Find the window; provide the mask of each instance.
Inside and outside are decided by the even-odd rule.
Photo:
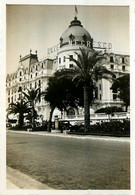
[[[44,68],[44,64],[42,62],[42,70]]]
[[[41,80],[39,80],[39,88],[41,85]]]
[[[69,67],[72,68],[75,66],[73,64],[69,64]]]
[[[99,90],[101,90],[101,84],[99,84]]]
[[[35,90],[37,87],[37,82],[35,82]]]
[[[113,75],[112,78],[115,79],[116,79],[116,75]]]
[[[122,59],[122,63],[125,63],[125,59],[123,57]]]
[[[117,98],[117,94],[113,94],[113,100],[116,100]]]
[[[22,81],[22,78],[18,79],[21,81]]]
[[[8,95],[10,95],[10,89],[8,92]]]
[[[32,75],[31,73],[31,77],[32,79]]]
[[[36,66],[36,72],[38,69],[37,64]]]
[[[32,66],[31,68],[31,73],[32,71]]]
[[[95,99],[99,98],[98,97],[98,90],[96,90],[95,93]]]
[[[59,58],[59,64],[61,64],[61,58]]]
[[[113,57],[114,56],[110,56],[110,62],[114,62]]]
[[[70,108],[67,110],[67,115],[75,115],[75,113],[74,109]]]
[[[102,100],[102,97],[100,93],[100,100]]]
[[[119,91],[117,89],[113,89],[113,93],[117,93]]]
[[[67,61],[66,60],[66,57],[64,55],[63,57],[63,62]]]
[[[69,60],[72,61],[73,57],[73,55],[69,55]]]
[[[114,68],[114,65],[111,64],[110,67],[113,71]]]
[[[22,76],[22,72],[20,72],[20,76]]]
[[[10,98],[8,98],[8,103],[10,103]]]
[[[37,78],[37,73],[35,74],[36,76]]]
[[[32,89],[32,83],[30,83],[30,89]]]
[[[122,66],[122,71],[125,71],[125,66]]]
[[[41,96],[39,96],[39,104],[41,101]],[[41,89],[39,89],[39,95],[41,93]]]
[[[18,92],[21,92],[22,91],[22,87],[20,86],[18,90]]]

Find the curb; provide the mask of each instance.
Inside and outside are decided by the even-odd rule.
[[[18,170],[12,168],[8,166],[7,167],[7,189],[30,189],[35,190],[33,189],[40,190],[38,189],[43,190],[43,189],[46,190],[53,190],[53,188],[49,187],[49,186],[38,181],[23,173]]]
[[[48,136],[61,137],[66,138],[79,139],[83,139],[88,140],[86,139],[96,140],[111,141],[129,142],[130,142],[130,138],[120,137],[116,137],[102,136],[88,135],[82,136],[84,135],[72,135],[61,133],[55,133],[39,132],[33,132],[23,131],[19,131],[7,130],[7,132],[18,133],[28,134],[33,135]]]

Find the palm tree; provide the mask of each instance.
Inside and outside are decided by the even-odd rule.
[[[28,102],[26,102],[23,100],[22,99],[19,103],[19,101],[15,103],[11,103],[9,106],[8,110],[7,110],[9,115],[10,114],[12,113],[15,114],[19,114],[19,119],[18,123],[21,128],[24,122],[24,113],[29,113],[29,111],[30,111],[28,106]]]
[[[33,89],[31,90],[27,89],[27,93],[23,92],[22,92],[24,95],[24,97],[30,105],[31,113],[32,121],[31,119],[32,123],[32,128],[34,131],[35,125],[35,106],[36,102],[40,100],[40,88],[35,89],[37,90]]]
[[[83,48],[80,48],[80,53],[75,52],[76,56],[77,54],[78,60],[74,59],[75,58],[69,59],[74,62],[76,66],[71,70],[69,76],[72,77],[73,82],[75,80],[76,80],[78,85],[79,82],[83,83],[84,104],[84,122],[85,126],[84,129],[86,132],[89,128],[90,124],[90,104],[92,103],[92,99],[89,94],[90,90],[94,91],[93,90],[93,87],[98,80],[101,79],[112,79],[112,77],[114,74],[107,69],[103,64],[103,60],[105,60],[105,58],[103,54],[92,49],[87,50]],[[90,101],[91,98],[91,103]]]

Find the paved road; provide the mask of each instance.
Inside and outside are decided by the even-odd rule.
[[[44,183],[53,188],[58,189],[64,189],[68,190],[73,189],[129,189],[130,187],[130,143],[125,141],[126,142],[114,141],[110,141],[87,139],[75,139],[63,137],[33,135],[27,134],[11,133],[7,133],[7,165],[20,171],[43,183]]]

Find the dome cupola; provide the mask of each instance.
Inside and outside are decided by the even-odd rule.
[[[71,21],[69,26],[64,32],[60,38],[60,47],[63,47],[69,45],[69,44],[81,46],[84,45],[88,47],[93,48],[93,40],[90,35],[88,31],[84,28],[83,27],[83,26],[79,20],[78,21],[77,17],[74,17],[74,20]]]

